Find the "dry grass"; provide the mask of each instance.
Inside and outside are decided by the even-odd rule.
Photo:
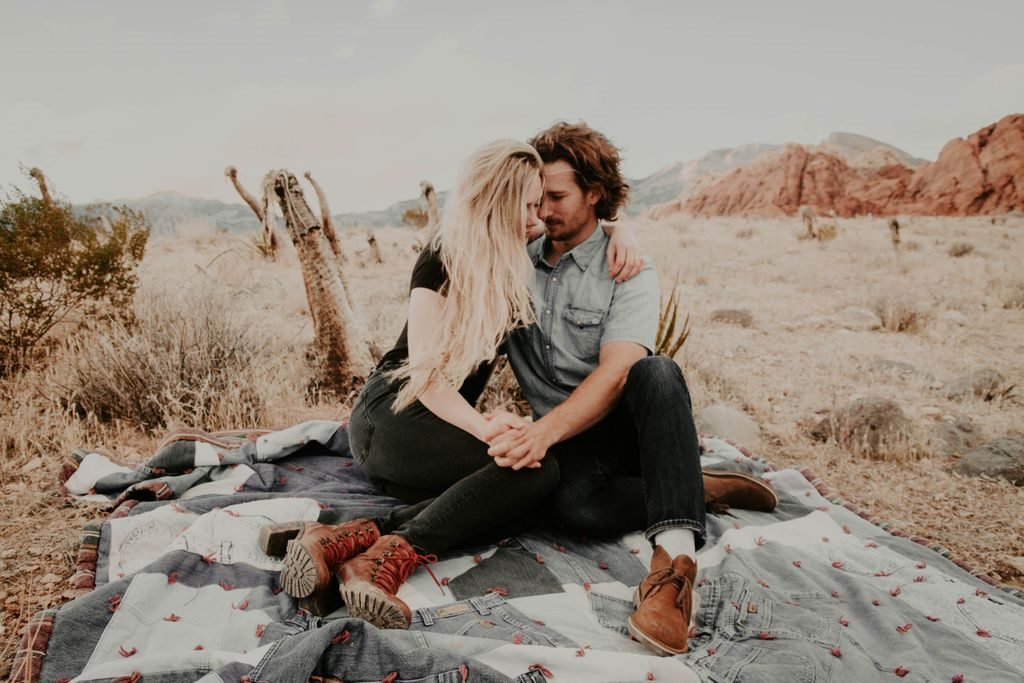
[[[956,242],[951,245],[948,251],[948,255],[955,258],[967,255],[974,251],[974,245],[966,242]]]
[[[908,295],[884,293],[877,296],[872,303],[872,307],[881,320],[884,329],[894,332],[917,332],[925,326],[930,316],[923,308]]]
[[[1008,286],[1002,304],[1004,309],[1024,309],[1024,281],[1017,281]]]
[[[1024,378],[1019,342],[1024,336],[1024,310],[1008,302],[1024,300],[1024,288],[1015,269],[1024,258],[1020,216],[1007,218],[1008,242],[983,219],[913,219],[903,227],[905,253],[895,254],[879,220],[851,219],[824,249],[793,241],[796,220],[675,219],[635,222],[668,292],[673,274],[680,273],[682,307],[698,322],[720,308],[750,309],[754,326],[695,325],[680,357],[697,410],[714,402],[730,403],[754,416],[762,427],[765,457],[785,466],[810,465],[843,496],[907,530],[942,544],[977,566],[1024,588],[1024,578],[1004,560],[1024,554],[1024,494],[1010,484],[955,477],[940,458],[885,463],[857,457],[833,443],[816,443],[807,430],[833,408],[858,396],[879,395],[894,398],[922,431],[945,418],[967,415],[987,438],[1023,433],[1024,407],[1016,400],[952,403],[933,386],[990,364],[1019,386]],[[310,376],[304,356],[313,334],[299,271],[291,245],[285,243],[276,262],[267,262],[243,246],[241,238],[190,227],[177,236],[153,240],[143,266],[138,326],[71,341],[45,368],[0,384],[0,679],[11,659],[21,626],[37,610],[66,601],[78,530],[97,512],[61,501],[55,489],[61,458],[76,447],[106,448],[119,458],[137,463],[152,452],[166,422],[181,421],[212,429],[249,424],[278,427],[309,419],[344,419],[349,406],[305,392]],[[386,349],[404,323],[408,274],[415,259],[415,237],[405,229],[376,230],[384,263],[351,268],[348,275],[372,335]],[[845,330],[827,321],[836,310],[878,300],[880,291],[905,295],[906,311],[892,317],[915,334]],[[523,405],[509,371],[499,371],[485,399],[491,408]],[[867,371],[866,362],[878,356],[915,363],[921,376],[904,377]],[[126,407],[132,376],[144,378],[158,400],[145,411]],[[343,229],[338,238],[356,263],[372,260],[363,232]],[[946,245],[968,236],[979,248],[971,259],[947,259]],[[965,324],[941,317],[945,311],[959,311]],[[183,370],[166,363],[171,355],[181,361]],[[235,370],[217,374],[222,360]]]

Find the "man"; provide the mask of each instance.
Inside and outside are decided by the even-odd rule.
[[[555,456],[562,476],[551,503],[552,514],[565,528],[593,535],[619,535],[641,528],[655,547],[650,573],[635,593],[636,610],[627,623],[633,636],[662,655],[686,653],[691,606],[690,598],[696,572],[695,553],[705,540],[705,485],[708,501],[753,509],[772,509],[778,500],[768,485],[749,476],[727,473],[702,477],[697,436],[688,389],[680,369],[670,358],[653,355],[659,310],[658,280],[654,270],[648,265],[635,278],[618,284],[608,273],[606,235],[598,228],[600,220],[613,221],[629,193],[621,176],[618,151],[605,136],[585,125],[561,122],[530,140],[545,162],[545,190],[539,215],[548,228],[545,236],[528,246],[535,268],[531,286],[537,323],[514,333],[507,345],[510,363],[536,418],[492,440],[489,452],[498,464],[520,470]]]

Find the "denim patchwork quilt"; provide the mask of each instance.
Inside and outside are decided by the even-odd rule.
[[[400,503],[375,491],[349,456],[344,425],[317,420],[274,432],[174,432],[145,464],[129,467],[97,453],[77,451],[64,469],[62,491],[75,499],[103,504],[114,512],[85,530],[73,583],[80,597],[57,609],[40,613],[26,629],[11,680],[131,683],[326,682],[651,681],[773,682],[852,681],[1024,681],[1024,599],[947,558],[948,553],[894,532],[830,493],[811,472],[775,469],[735,444],[709,436],[702,439],[703,466],[752,473],[771,481],[782,501],[773,514],[737,510],[708,517],[709,542],[697,557],[699,570],[688,654],[659,658],[628,637],[625,626],[634,588],[645,575],[652,550],[639,533],[607,541],[586,540],[538,529],[493,545],[449,554],[431,567],[441,587],[421,568],[399,591],[415,615],[409,631],[379,630],[346,614],[343,607],[324,617],[315,616],[282,591],[278,582],[281,561],[261,553],[256,539],[261,526],[272,522],[383,516]]]

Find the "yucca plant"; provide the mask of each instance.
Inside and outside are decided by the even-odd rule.
[[[687,313],[679,326],[679,277],[677,273],[669,298],[666,303],[662,297],[659,316],[659,323],[657,331],[655,353],[673,358],[684,345],[690,334],[690,317]],[[677,324],[679,328],[677,333]]]
[[[271,261],[276,261],[278,246],[275,232],[267,230],[256,232],[249,234],[246,246],[248,247],[264,258]]]

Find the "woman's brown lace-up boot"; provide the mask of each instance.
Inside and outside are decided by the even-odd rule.
[[[381,536],[368,550],[342,565],[339,574],[341,582],[341,595],[348,608],[350,616],[363,619],[380,628],[408,628],[411,618],[411,612],[408,606],[396,596],[400,587],[418,567],[436,561],[436,555],[420,555],[403,537],[396,535]]]
[[[264,549],[271,549],[275,546],[280,547],[278,535],[292,533],[293,537],[287,543],[280,579],[282,588],[293,597],[304,598],[329,585],[332,576],[345,562],[373,545],[381,535],[375,522],[365,519],[359,519],[337,525],[330,525],[308,522],[296,528],[293,524],[288,531],[282,528],[275,536],[273,524],[263,536],[267,536]]]

